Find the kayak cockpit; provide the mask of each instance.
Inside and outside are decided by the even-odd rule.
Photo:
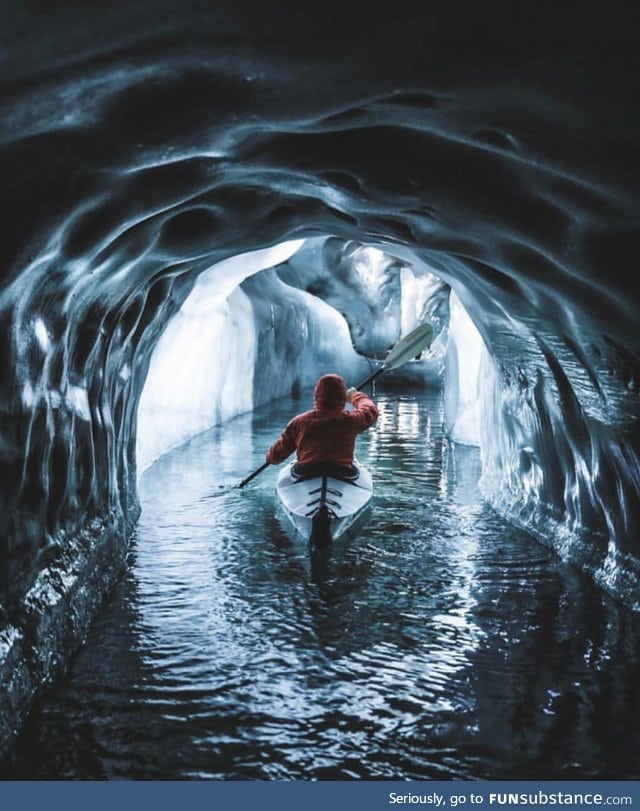
[[[291,473],[292,477],[298,480],[302,480],[312,478],[327,477],[349,482],[354,481],[360,476],[360,468],[355,465],[347,467],[331,463],[320,462],[301,465],[295,462],[291,468]]]
[[[278,496],[289,518],[298,532],[314,546],[326,546],[346,532],[363,512],[371,498],[373,490],[371,474],[355,460],[352,468],[322,464],[298,466],[294,463],[287,464],[279,474],[277,485]]]

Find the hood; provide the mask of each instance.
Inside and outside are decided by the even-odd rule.
[[[346,386],[343,378],[335,374],[328,374],[321,377],[317,382],[314,391],[314,410],[321,411],[343,409],[346,404]]]

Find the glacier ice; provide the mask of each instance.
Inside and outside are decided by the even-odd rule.
[[[487,348],[478,370],[479,435],[454,401],[450,406],[453,436],[480,437],[484,491],[491,504],[584,568],[628,605],[640,607],[640,355],[633,273],[640,245],[637,15],[583,6],[579,15],[557,3],[522,4],[517,15],[504,15],[503,4],[440,4],[435,25],[432,4],[417,4],[405,18],[392,5],[375,15],[346,15],[344,25],[332,26],[324,4],[309,5],[301,27],[269,2],[254,5],[252,23],[231,3],[222,19],[215,5],[158,3],[150,21],[147,3],[131,0],[116,26],[110,5],[92,4],[89,15],[63,0],[56,5],[56,26],[45,25],[33,3],[7,17],[0,144],[4,197],[0,301],[1,391],[0,627],[24,618],[28,591],[60,561],[69,566],[77,538],[113,537],[100,547],[114,574],[136,515],[136,423],[144,380],[170,406],[171,376],[152,355],[165,330],[188,333],[205,310],[212,317],[200,334],[219,345],[233,369],[252,363],[247,340],[238,358],[231,358],[233,335],[255,333],[254,365],[275,371],[292,362],[281,388],[306,385],[282,326],[326,340],[324,358],[335,357],[330,338],[350,331],[356,346],[380,356],[414,317],[441,318],[433,350],[402,375],[437,382],[442,375],[447,344],[448,288],[454,289]],[[189,368],[189,353],[184,353],[184,386],[200,388],[184,398],[190,414],[172,442],[216,418],[276,393],[259,374],[235,389]],[[238,266],[221,287],[212,268],[236,255],[308,239],[295,255],[282,254],[249,279]],[[318,260],[306,282],[300,261],[319,237]],[[313,294],[328,306],[350,302],[339,322],[306,297]],[[38,659],[33,649],[20,652],[21,661],[65,661],[61,651]],[[441,280],[437,294],[419,288],[427,271]],[[70,608],[56,626],[62,640],[77,615]],[[143,463],[159,452],[148,435],[139,452]],[[367,286],[373,277],[386,283],[378,298]],[[98,591],[111,581],[107,571],[90,583]],[[338,352],[346,368],[362,361]],[[352,47],[355,28],[367,48]],[[202,293],[184,304],[195,285]]]
[[[138,473],[142,472],[164,452],[217,423],[248,411],[253,407],[253,372],[255,361],[255,326],[251,302],[243,291],[237,288],[215,306],[208,304],[204,315],[192,315],[182,310],[171,319],[159,340],[152,356],[147,377],[138,405],[136,455]]]
[[[480,445],[481,393],[481,367],[486,351],[484,341],[454,290],[450,294],[450,316],[445,366],[445,414],[448,433],[454,441],[464,444],[473,445]]]
[[[278,274],[288,284],[311,293],[317,298],[327,303],[344,316],[348,324],[353,345],[358,352],[372,358],[383,359],[394,344],[418,325],[427,321],[434,329],[435,337],[431,348],[422,353],[420,359],[387,374],[385,380],[414,385],[438,385],[442,379],[448,320],[448,287],[421,262],[412,263],[413,255],[405,260],[377,245],[364,245],[331,237],[316,237],[307,240],[304,247],[278,269]]]
[[[176,315],[168,322],[154,349],[138,405],[136,452],[138,472],[144,470],[162,453],[214,424],[250,410],[253,406],[253,371],[255,363],[255,327],[250,300],[237,286],[251,275],[288,259],[302,246],[304,240],[295,240],[228,258],[202,272]]]

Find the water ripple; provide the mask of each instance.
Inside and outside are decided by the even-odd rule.
[[[144,475],[141,485],[143,512],[134,543],[130,570],[94,627],[69,676],[38,709],[0,774],[4,777],[258,779],[639,778],[640,710],[636,685],[640,651],[640,622],[529,537],[509,526],[483,504],[476,487],[481,465],[476,449],[450,445],[444,435],[440,396],[435,394],[380,396],[381,424],[359,440],[358,457],[373,470],[377,489],[367,526],[353,542],[336,544],[330,553],[313,554],[293,536],[273,497],[275,471],[268,471],[241,492],[234,485],[262,460],[265,448],[297,406],[285,400],[202,435],[160,460]],[[254,450],[231,467],[228,452],[235,445]],[[223,444],[226,460],[220,470],[216,460]]]

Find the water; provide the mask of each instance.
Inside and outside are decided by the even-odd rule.
[[[376,487],[373,510],[360,537],[315,556],[292,534],[274,499],[275,469],[269,469],[241,491],[232,487],[262,462],[265,449],[291,415],[307,403],[284,400],[200,436],[160,460],[141,478],[142,513],[128,569],[67,676],[39,705],[0,775],[5,778],[419,779],[478,778],[640,778],[640,692],[637,687],[640,656],[640,621],[530,537],[510,527],[483,504],[476,486],[481,464],[476,449],[450,445],[444,436],[441,397],[436,393],[379,396],[382,415],[375,429],[359,439],[358,458],[372,470]]]

